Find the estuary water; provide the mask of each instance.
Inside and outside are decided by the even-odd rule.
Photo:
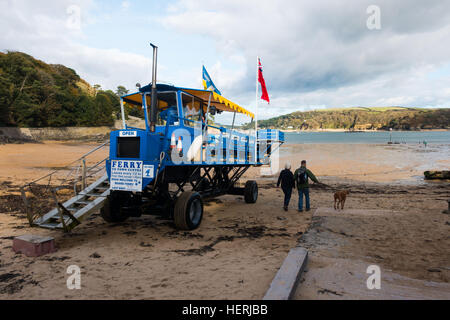
[[[450,131],[377,131],[372,132],[286,132],[285,135],[287,144],[312,144],[316,143],[361,144],[384,144],[390,141],[394,142],[412,144],[423,144],[424,140],[428,144],[450,144]]]

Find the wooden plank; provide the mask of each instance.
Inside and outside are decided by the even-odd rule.
[[[278,271],[270,286],[263,299],[264,300],[289,300],[294,293],[307,262],[308,253],[306,249],[299,247],[291,249],[279,270]]]

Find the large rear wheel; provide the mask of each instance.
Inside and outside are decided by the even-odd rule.
[[[111,191],[111,194],[107,198],[103,207],[101,208],[100,213],[103,219],[108,222],[112,223],[123,222],[129,217],[121,212],[121,208],[124,204],[129,198],[128,194],[123,192],[115,192]]]
[[[193,230],[199,227],[202,220],[203,214],[203,203],[200,193],[188,191],[181,194],[181,195],[177,200],[175,204],[174,213],[174,222],[177,229],[184,230]]]
[[[246,203],[256,203],[256,202],[258,198],[258,186],[256,182],[256,181],[251,180],[246,182],[244,190],[244,198]]]

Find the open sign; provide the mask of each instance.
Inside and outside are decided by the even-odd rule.
[[[136,137],[137,135],[137,131],[121,131],[120,133],[120,137]]]

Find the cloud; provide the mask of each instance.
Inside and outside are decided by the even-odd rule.
[[[90,23],[94,23],[98,17],[90,17],[90,11],[97,5],[90,0],[74,1],[66,0],[56,1],[38,1],[8,0],[0,2],[0,29],[4,31],[0,36],[0,50],[23,51],[49,63],[63,64],[76,70],[80,76],[92,84],[101,84],[103,88],[114,89],[121,84],[133,89],[137,81],[147,82],[150,77],[150,72],[147,66],[151,66],[151,60],[144,56],[114,48],[96,48],[81,44],[86,37],[82,30]],[[77,29],[77,21],[81,25]]]
[[[128,9],[130,7],[130,3],[127,1],[123,1],[121,5],[123,9]]]
[[[172,6],[165,21],[166,26],[187,34],[203,34],[215,40],[217,51],[241,56],[247,67],[244,73],[236,75],[234,83],[227,82],[232,95],[247,96],[246,101],[251,101],[251,94],[245,94],[254,89],[255,81],[254,68],[256,55],[260,55],[263,59],[265,77],[273,100],[272,107],[277,109],[266,113],[276,114],[281,110],[291,111],[312,106],[334,106],[393,104],[428,106],[448,105],[449,92],[442,89],[450,84],[449,73],[438,81],[428,78],[427,74],[450,62],[450,47],[447,43],[450,36],[450,3],[439,1],[428,1],[410,0],[396,1],[380,0],[375,2],[381,9],[381,30],[369,30],[366,25],[368,17],[366,10],[374,1],[359,0],[349,1],[344,4],[340,1],[250,1],[230,0],[226,1],[182,0]]]
[[[287,0],[283,1],[259,0],[180,0],[166,5],[156,4],[147,8],[152,21],[142,8],[130,5],[128,1],[115,2],[115,7],[98,0],[70,0],[50,1],[0,0],[0,50],[20,50],[47,62],[64,64],[74,69],[90,83],[113,89],[119,84],[133,89],[136,82],[147,83],[150,78],[151,58],[136,51],[142,48],[138,43],[144,35],[162,41],[158,78],[181,85],[198,87],[201,82],[197,56],[207,58],[210,64],[206,66],[214,81],[226,97],[254,110],[256,65],[256,55],[261,56],[271,101],[269,106],[260,102],[259,117],[264,118],[294,111],[330,107],[392,105],[439,107],[450,106],[450,48],[447,44],[450,37],[450,2],[411,0],[350,0],[345,2],[328,0],[308,1]],[[366,26],[368,5],[379,5],[381,12],[381,30],[369,30]],[[116,37],[126,38],[127,45],[114,41]],[[129,34],[138,29],[140,33]]]

